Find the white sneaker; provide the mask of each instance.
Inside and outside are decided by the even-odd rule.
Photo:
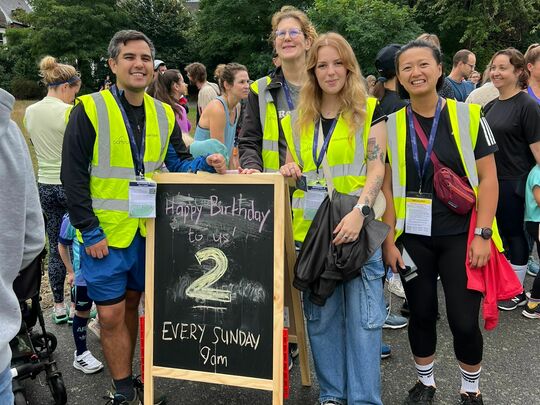
[[[395,275],[393,275],[393,277],[388,280],[388,291],[403,299],[405,298],[405,294],[403,286],[401,280],[401,278]]]
[[[91,331],[93,333],[99,338],[100,338],[100,324],[98,319],[97,318],[95,319],[90,319],[90,321],[88,323],[87,329]]]
[[[99,371],[104,367],[102,363],[93,356],[90,351],[86,350],[82,355],[77,356],[76,351],[74,353],[74,360],[73,364],[74,368],[78,369],[86,374],[91,374],[95,373]]]

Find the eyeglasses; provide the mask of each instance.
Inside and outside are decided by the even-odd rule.
[[[279,30],[275,31],[275,34],[276,38],[283,39],[285,38],[288,33],[291,39],[293,39],[297,38],[300,34],[304,34],[301,30],[297,29],[292,29],[288,30]]]

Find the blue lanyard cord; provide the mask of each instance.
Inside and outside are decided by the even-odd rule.
[[[128,118],[124,107],[120,99],[119,91],[115,84],[110,89],[121,112],[128,135],[130,143],[132,155],[133,160],[135,168],[135,176],[144,176],[145,169],[144,168],[145,139],[145,123],[143,124],[142,133],[141,145],[140,150],[135,140],[134,133]]]
[[[315,124],[314,132],[313,153],[313,158],[316,164],[317,172],[318,173],[319,168],[321,165],[328,148],[329,143],[332,135],[335,129],[336,124],[339,117],[333,119],[332,124],[327,134],[324,139],[324,141],[318,156],[317,155],[319,133],[320,119]]]
[[[417,169],[420,182],[420,192],[422,189],[422,185],[423,179],[428,167],[435,139],[442,106],[442,98],[439,97],[431,129],[423,165],[421,168],[420,166],[417,142],[417,137],[414,125],[411,104],[408,104],[407,109],[407,113],[409,125],[409,132],[414,163]]]
[[[287,103],[290,111],[293,111],[295,108],[295,106],[291,96],[290,89],[285,79],[283,82],[283,88],[286,98]]]

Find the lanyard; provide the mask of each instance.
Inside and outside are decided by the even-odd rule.
[[[319,128],[321,125],[321,120],[319,119],[315,125],[314,135],[313,152],[313,158],[316,164],[317,171],[317,175],[319,168],[322,163],[325,154],[328,148],[329,143],[337,122],[337,118],[333,119],[332,124],[325,138],[322,146],[318,156],[317,155],[318,142],[319,134]]]
[[[140,149],[139,149],[135,140],[134,133],[128,118],[124,107],[120,99],[120,93],[116,85],[113,85],[110,90],[116,101],[120,110],[125,124],[129,139],[131,148],[132,156],[135,168],[135,175],[139,178],[144,176],[144,164],[145,142],[145,123],[143,124],[142,133],[141,145]]]
[[[283,83],[283,88],[286,98],[287,103],[290,111],[293,111],[295,108],[294,103],[291,96],[290,89],[288,85],[286,80],[284,80]]]
[[[417,143],[417,137],[414,125],[411,104],[407,105],[407,113],[409,125],[409,132],[414,163],[417,169],[420,181],[420,193],[422,189],[423,178],[428,166],[433,147],[438,125],[439,121],[442,103],[442,98],[439,97],[430,133],[424,161],[422,168],[420,166]]]

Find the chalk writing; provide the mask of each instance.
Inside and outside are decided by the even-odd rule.
[[[222,302],[231,302],[231,291],[221,289],[209,288],[220,279],[225,273],[228,267],[228,260],[224,253],[220,249],[210,247],[202,249],[195,253],[197,260],[200,264],[207,260],[214,260],[214,267],[208,272],[197,279],[186,288],[186,295],[191,298]]]

